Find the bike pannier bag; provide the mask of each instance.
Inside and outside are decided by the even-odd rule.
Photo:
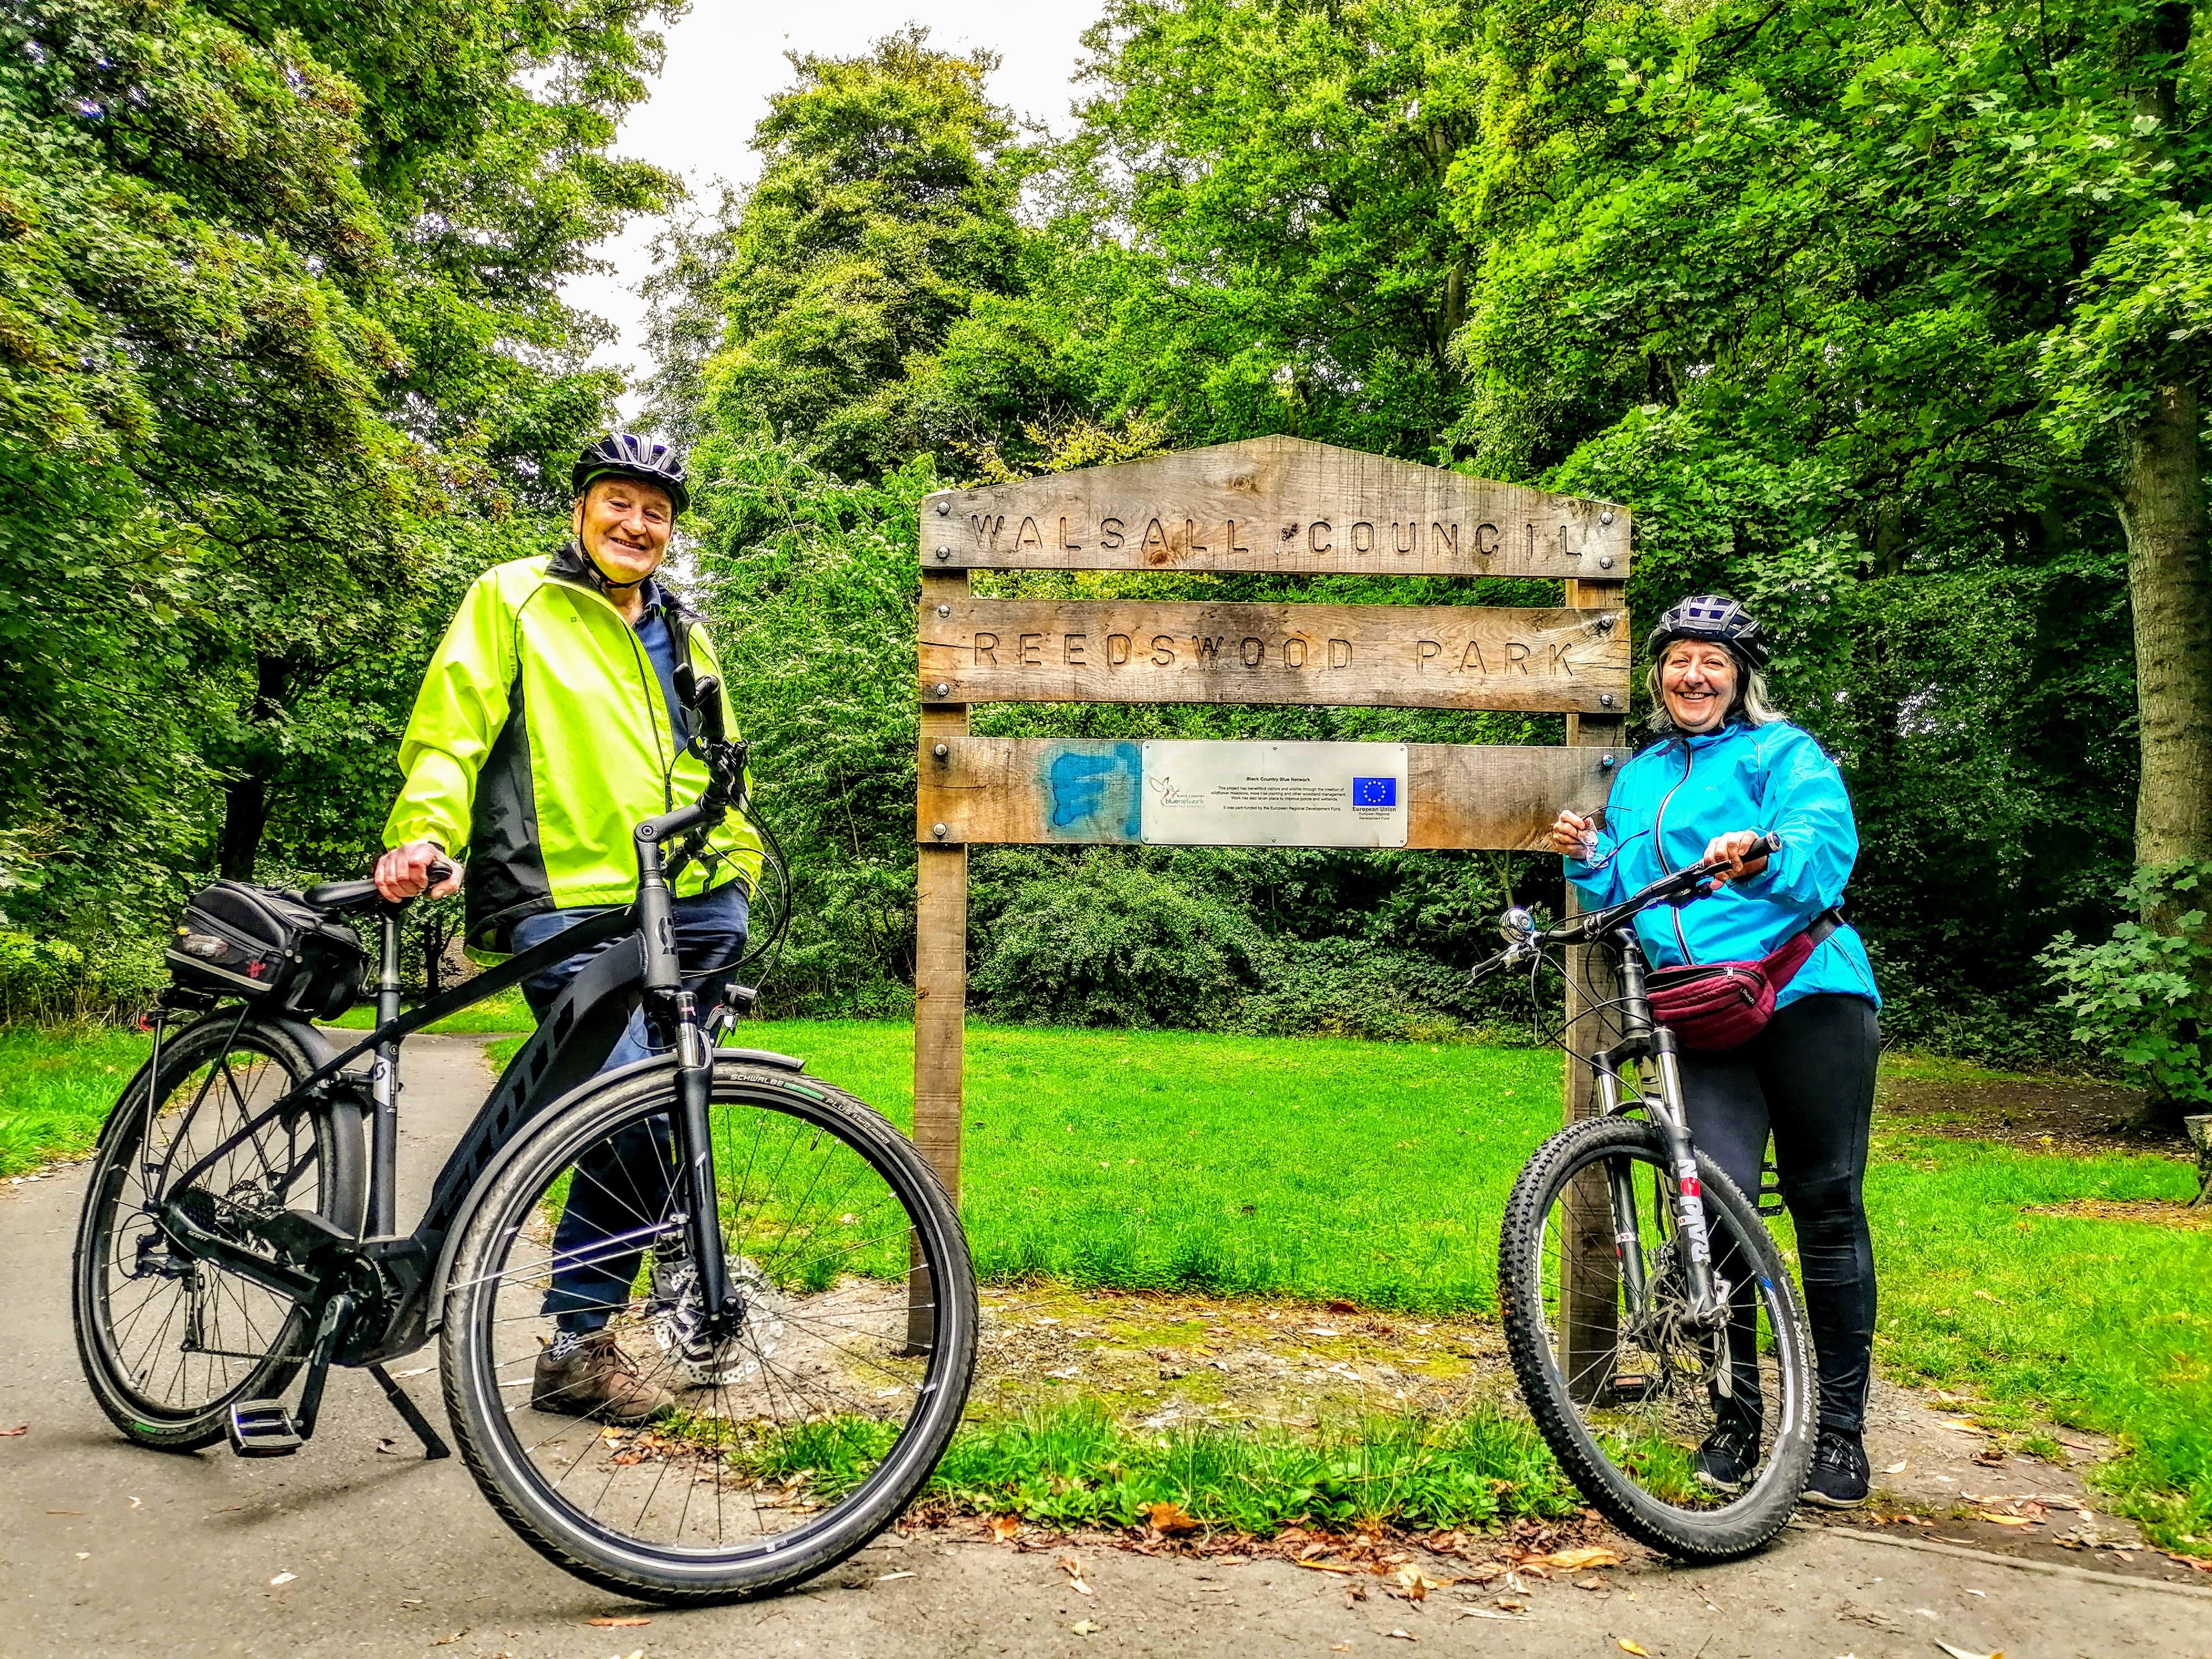
[[[356,937],[343,923],[324,917],[289,890],[223,879],[192,896],[165,953],[173,978],[184,986],[222,994],[240,995],[278,1010],[327,1020],[344,1012],[355,1001],[365,975],[366,957]]]
[[[1698,1052],[1724,1052],[1744,1045],[1760,1032],[1773,1015],[1778,993],[1787,985],[1816,947],[1843,924],[1840,911],[1831,908],[1764,959],[1656,969],[1647,975],[1646,990],[1654,1018],[1672,1030],[1683,1048]]]

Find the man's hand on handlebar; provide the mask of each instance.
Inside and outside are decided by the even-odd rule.
[[[387,850],[380,859],[372,875],[381,897],[394,903],[422,895],[428,888],[431,897],[443,897],[460,890],[462,872],[435,843],[424,841]]]

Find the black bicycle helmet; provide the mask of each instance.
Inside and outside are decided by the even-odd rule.
[[[1712,641],[1724,645],[1752,671],[1764,668],[1770,653],[1762,624],[1738,602],[1727,595],[1705,594],[1685,599],[1664,613],[1649,637],[1647,651],[1656,661],[1672,641],[1686,638]]]
[[[667,446],[634,434],[618,433],[597,440],[583,451],[572,470],[572,491],[580,499],[594,479],[610,476],[628,477],[659,487],[669,494],[675,514],[680,516],[689,506],[684,459]]]

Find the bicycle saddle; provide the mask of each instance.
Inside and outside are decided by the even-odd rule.
[[[301,897],[308,906],[326,915],[342,915],[366,908],[379,901],[380,896],[374,880],[364,880],[325,883],[307,890]]]

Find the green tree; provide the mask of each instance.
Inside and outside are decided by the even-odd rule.
[[[558,301],[558,282],[625,213],[667,200],[673,181],[605,153],[659,46],[645,25],[660,7],[607,0],[356,6],[64,0],[0,21],[0,458],[15,509],[0,530],[0,673],[9,687],[0,744],[0,821],[10,826],[7,903],[21,915],[87,927],[162,908],[181,872],[206,864],[250,875],[286,776],[321,726],[299,714],[331,676],[424,624],[415,589],[437,562],[423,552],[424,524],[551,502],[560,453],[604,417],[614,385],[580,367],[592,330]]]
[[[1477,138],[1483,93],[1485,9],[1467,0],[1116,0],[1085,38],[1095,95],[1085,105],[1064,199],[1094,228],[1088,255],[1065,278],[1092,339],[1085,355],[1100,404],[1164,416],[1194,444],[1279,431],[1418,459],[1449,461],[1462,386],[1449,343],[1464,320],[1480,251],[1448,213],[1447,177],[1456,156]]]
[[[987,101],[981,82],[999,60],[987,51],[964,58],[933,50],[919,27],[878,40],[868,54],[849,58],[793,54],[797,85],[775,95],[753,139],[764,161],[714,278],[726,332],[706,373],[710,419],[724,432],[776,434],[842,477],[875,476],[895,470],[920,452],[975,436],[969,410],[920,373],[979,301],[1021,291],[1025,257],[1013,207],[1030,161],[1016,143],[1013,117]]]

